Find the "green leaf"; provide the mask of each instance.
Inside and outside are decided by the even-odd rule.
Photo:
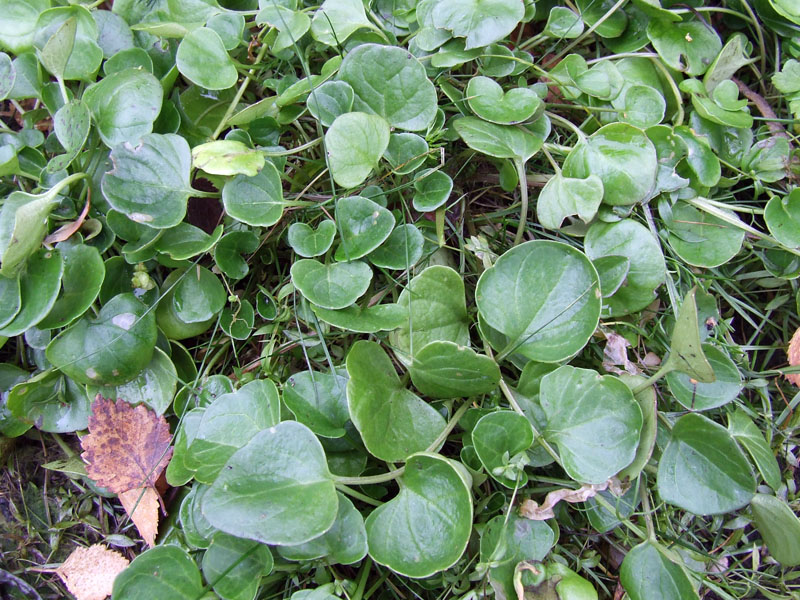
[[[698,20],[689,20],[678,23],[657,19],[651,21],[647,28],[647,35],[661,58],[672,69],[683,72],[691,76],[701,75],[706,72],[709,66],[722,49],[722,43],[714,30]]]
[[[729,261],[740,251],[745,235],[744,229],[733,225],[705,211],[700,210],[685,202],[679,201],[672,208],[672,217],[668,225],[668,242],[681,259],[693,266],[704,267],[717,267]],[[732,211],[724,211],[734,219],[739,220]]]
[[[389,462],[403,461],[411,454],[428,449],[445,427],[444,418],[435,409],[405,388],[396,373],[390,359],[377,343],[361,340],[352,346],[346,360],[347,370],[350,378],[347,384],[347,397],[351,420],[361,435],[367,450],[376,457]]]
[[[784,197],[773,196],[766,205],[764,216],[765,221],[771,235],[781,244],[789,248],[800,248],[800,188],[796,188]]]
[[[335,216],[341,239],[341,244],[337,249],[334,257],[338,260],[354,260],[362,257],[370,253],[383,243],[390,235],[395,224],[395,219],[390,211],[369,199],[358,196],[340,198],[336,204]]]
[[[325,135],[325,142],[331,173],[336,183],[346,188],[351,188],[361,184],[378,164],[379,160],[388,146],[390,134],[389,124],[381,117],[360,112],[352,112],[337,117]]]
[[[508,488],[524,487],[528,480],[527,474],[522,470],[518,470],[512,478],[500,470],[509,465],[509,460],[515,456],[526,451],[532,444],[534,440],[534,431],[527,418],[514,412],[506,410],[502,410],[484,415],[476,424],[471,433],[473,445],[477,456],[489,475]]]
[[[643,309],[655,299],[655,291],[666,279],[666,266],[659,242],[653,236],[646,227],[631,219],[625,219],[614,223],[597,222],[590,227],[585,238],[584,244],[586,255],[594,261],[610,256],[621,256],[628,259],[629,267],[623,283],[611,297],[604,301],[604,311],[613,316],[621,316]]]
[[[453,125],[460,136],[470,148],[484,154],[498,158],[508,158],[520,160],[524,162],[538,152],[543,143],[543,138],[522,126],[502,125],[487,122],[475,117],[461,117],[454,121]]]
[[[335,521],[338,508],[337,494],[327,466],[322,446],[310,430],[297,422],[284,421],[257,434],[244,446],[233,454],[205,495],[201,504],[202,513],[212,525],[229,534],[270,544],[289,545],[304,543],[328,531]]]
[[[79,383],[114,385],[121,384],[131,380],[150,362],[155,344],[157,331],[154,312],[130,293],[117,295],[101,309],[97,318],[84,317],[52,340],[47,347],[46,356],[54,366]]]
[[[523,17],[525,12],[523,3],[516,0],[439,0],[432,11],[433,24],[438,28],[450,30],[454,36],[466,38],[465,49],[479,48],[501,40],[512,32]]]
[[[352,87],[344,81],[326,81],[311,92],[306,102],[309,112],[326,127],[330,127],[336,118],[341,115],[352,111],[354,102],[354,92]]]
[[[578,37],[584,32],[584,23],[580,16],[568,8],[559,6],[555,6],[550,9],[545,27],[543,33],[549,37],[564,39],[573,39]]]
[[[171,598],[175,600],[195,600],[204,594],[204,590],[199,570],[192,559],[184,549],[174,545],[165,545],[150,549],[136,557],[127,568],[114,579],[113,598],[121,600],[151,600],[155,598]]]
[[[365,521],[370,556],[377,562],[403,575],[414,578],[427,577],[456,563],[466,548],[471,533],[473,512],[470,491],[471,483],[465,469],[459,464],[438,455],[422,453],[409,457],[399,493],[395,498],[374,510]]]
[[[709,383],[715,380],[714,370],[704,355],[699,332],[698,313],[696,299],[697,288],[695,287],[688,292],[681,306],[677,320],[673,329],[669,356],[662,366],[662,371],[677,370],[700,382]]]
[[[229,140],[218,140],[197,146],[192,149],[192,164],[194,168],[198,168],[210,174],[227,176],[238,175],[243,175],[253,178],[265,166],[265,156],[259,151],[251,148],[241,142]]]
[[[747,452],[755,464],[765,482],[775,490],[779,489],[782,483],[781,471],[777,461],[775,455],[760,430],[746,414],[743,410],[737,408],[734,412],[729,414],[728,421],[728,430],[733,437]]]
[[[769,183],[781,180],[786,176],[786,166],[789,160],[790,150],[788,139],[778,136],[771,136],[766,139],[760,141],[755,144],[745,153],[741,163],[741,170],[764,182]]]
[[[594,28],[598,35],[604,38],[616,38],[623,34],[628,23],[628,19],[626,13],[622,11],[614,11],[612,8],[614,4],[613,0],[577,0],[577,6],[583,19],[589,26]]]
[[[144,370],[129,382],[115,386],[96,387],[91,385],[86,387],[86,394],[89,399],[93,399],[99,392],[104,398],[122,398],[129,403],[134,405],[143,403],[159,415],[164,414],[170,406],[176,393],[178,376],[174,365],[168,356],[160,348],[156,347],[151,360]]]
[[[152,132],[153,124],[161,111],[163,91],[159,81],[151,74],[140,69],[127,69],[107,76],[98,82],[88,87],[84,93],[83,100],[91,111],[93,119],[102,140],[107,146],[112,147],[124,142],[135,143],[143,136]]]
[[[390,339],[396,356],[406,365],[410,365],[413,356],[429,343],[435,341],[449,341],[462,346],[469,346],[469,321],[466,310],[464,284],[462,279],[457,272],[446,266],[436,265],[427,268],[419,274],[413,277],[400,294],[397,304],[403,309],[405,317],[402,326],[392,333]]]
[[[592,370],[563,366],[542,378],[540,401],[543,410],[547,417],[547,425],[542,434],[544,438],[558,446],[562,465],[569,476],[580,482],[601,484],[630,464],[635,456],[643,420],[641,410],[629,388],[617,378],[609,375],[601,376]]]
[[[741,450],[725,428],[699,414],[690,413],[680,418],[673,427],[670,440],[659,461],[657,481],[659,494],[663,500],[698,515],[720,514],[734,511],[748,504],[754,495],[755,485],[751,466]]]
[[[584,179],[593,174],[598,176],[603,183],[604,193],[603,202],[613,206],[634,204],[648,199],[655,184],[658,167],[657,155],[654,145],[640,129],[625,123],[614,123],[602,127],[586,140],[581,142],[571,151],[564,164],[563,169],[564,176],[573,178]],[[637,165],[636,170],[629,167],[633,164]]]
[[[432,398],[448,398],[477,396],[488,393],[496,388],[500,380],[500,370],[496,363],[486,355],[479,354],[470,348],[448,341],[432,341],[415,354],[409,370],[413,384],[423,394]]]
[[[311,27],[311,19],[306,13],[275,4],[263,6],[256,16],[256,24],[261,25],[267,24],[276,28],[279,32],[272,45],[273,53],[292,47],[293,44],[298,42]]]
[[[52,370],[42,372],[15,386],[8,394],[8,406],[13,416],[25,423],[36,426],[40,431],[60,433],[70,433],[86,428],[91,410],[89,400],[81,387],[71,380]]]
[[[721,168],[719,159],[704,138],[699,136],[687,126],[673,127],[673,133],[684,142],[687,148],[686,163],[696,176],[701,185],[708,187],[716,186],[719,181],[721,174]]]
[[[664,119],[666,108],[666,102],[661,92],[654,88],[646,85],[630,85],[625,92],[624,109],[621,115],[621,120],[637,127],[645,129],[657,125]]]
[[[0,4],[0,12],[4,17],[0,22],[0,44],[13,53],[18,55],[33,48],[33,38],[36,31],[36,25],[39,14],[50,7],[50,0],[3,0]]]
[[[73,320],[83,314],[91,305],[97,297],[101,288],[105,275],[105,266],[99,252],[96,248],[87,245],[76,243],[59,243],[58,248],[62,255],[64,263],[64,270],[61,280],[62,289],[52,308],[45,318],[36,325],[40,329],[52,329],[66,326]]]
[[[390,138],[389,145],[384,153],[384,157],[392,167],[393,171],[398,174],[407,174],[411,173],[421,166],[428,155],[428,145],[424,138],[412,133],[391,133]]]
[[[217,276],[204,267],[198,265],[187,271],[179,280],[173,289],[171,299],[161,300],[171,302],[176,316],[185,323],[194,323],[207,321],[219,313],[226,304],[227,294],[224,287]]]
[[[286,405],[293,413],[297,421],[306,426],[319,436],[333,438],[339,438],[345,436],[345,425],[349,419],[349,415],[346,394],[347,378],[346,374],[336,373],[327,373],[308,370],[291,375],[284,385],[283,399]]]
[[[318,41],[329,46],[337,46],[344,43],[347,38],[357,30],[363,28],[375,29],[374,25],[368,20],[361,0],[325,0],[315,13],[310,25],[313,37]]]
[[[644,419],[634,460],[617,475],[620,480],[634,481],[642,471],[651,458],[656,442],[658,417],[656,391],[655,386],[648,386],[647,388],[636,393],[634,397],[640,408]],[[646,381],[645,377],[636,375],[631,376],[624,375],[619,378],[633,391]]]
[[[180,42],[176,56],[176,65],[181,74],[189,80],[197,85],[210,90],[223,90],[234,86],[239,78],[236,68],[226,49],[220,36],[213,30],[206,27],[200,27],[189,32]]]
[[[175,226],[182,221],[186,213],[187,202],[192,190],[190,183],[191,155],[189,147],[185,139],[177,135],[146,134],[135,147],[126,142],[112,149],[110,157],[114,168],[103,176],[101,184],[103,195],[112,207],[133,221],[145,224],[152,228],[163,229]]]
[[[758,493],[753,498],[751,502],[751,508],[756,526],[763,538],[772,556],[785,567],[792,567],[800,565],[800,522],[792,509],[782,500],[774,496]]]
[[[51,8],[41,13],[38,18],[34,35],[34,43],[39,52],[39,56],[43,66],[58,79],[73,80],[92,80],[99,69],[103,56],[102,50],[97,43],[99,31],[91,13],[83,6],[73,5],[68,7]]]
[[[404,224],[396,227],[382,244],[368,255],[369,262],[380,268],[402,270],[409,269],[418,263],[422,256],[424,244],[424,236],[414,224]]]
[[[674,559],[667,556],[665,549],[655,541],[647,540],[634,547],[626,554],[620,570],[620,581],[632,600],[690,600],[699,598],[693,584],[681,564]]]
[[[331,310],[312,305],[312,310],[320,320],[345,330],[361,333],[375,333],[379,331],[390,331],[402,326],[406,318],[407,311],[397,304],[380,304],[364,308],[355,305],[339,310]]]
[[[293,264],[291,268],[292,283],[309,301],[321,307],[334,310],[344,308],[351,305],[366,292],[372,278],[372,271],[366,263],[360,261],[350,262],[338,262],[325,265],[313,259],[301,259]]]
[[[339,564],[346,565],[356,563],[365,557],[367,553],[367,536],[363,517],[346,496],[338,493],[338,511],[336,520],[331,528],[321,536],[303,544],[295,546],[281,546],[277,548],[279,554],[286,559],[298,561],[308,561],[323,558],[330,564]]]
[[[202,570],[205,578],[220,597],[226,600],[253,600],[261,583],[261,577],[270,573],[274,562],[271,552],[266,545],[232,536],[222,532],[216,532],[202,559]]]
[[[255,313],[251,303],[245,299],[241,299],[239,304],[226,307],[222,312],[220,316],[220,326],[225,334],[237,340],[245,340],[249,338],[254,324]]]
[[[384,118],[391,126],[411,131],[425,130],[431,125],[436,115],[437,105],[435,88],[427,77],[424,66],[411,54],[402,48],[372,44],[362,44],[348,53],[343,60],[337,78],[351,85],[355,94],[353,106],[355,110],[378,115]],[[370,139],[365,136],[360,143]]]
[[[297,255],[308,258],[318,256],[325,254],[332,245],[336,232],[336,223],[329,219],[325,219],[319,223],[316,230],[305,223],[301,222],[295,222],[289,228],[287,236],[288,242]]]
[[[223,232],[223,225],[217,226],[210,236],[201,229],[182,221],[176,226],[166,230],[156,241],[154,247],[158,252],[166,254],[172,259],[177,261],[189,259],[209,251],[219,240]]]
[[[19,276],[11,278],[0,275],[0,328],[4,327],[14,318],[21,308],[21,301],[20,280]]]
[[[502,87],[491,78],[483,76],[478,76],[470,79],[465,90],[466,100],[471,110],[479,117],[490,122],[509,125],[523,122],[529,119],[541,105],[541,100],[535,92],[528,88],[512,88],[504,93]]]
[[[708,383],[693,382],[688,375],[674,371],[666,375],[666,380],[673,397],[686,408],[695,411],[702,411],[722,406],[734,400],[743,389],[742,378],[738,368],[724,351],[711,344],[702,344],[702,351],[714,371],[715,381]]]
[[[431,212],[435,210],[446,203],[450,196],[453,186],[453,182],[449,175],[439,170],[435,170],[431,169],[420,173],[418,177],[414,182],[415,193],[413,199],[413,205],[414,209],[420,212]]]
[[[541,190],[536,208],[539,221],[544,227],[551,229],[559,229],[565,218],[576,215],[587,224],[595,217],[603,197],[603,183],[597,175],[591,175],[585,179],[574,179],[565,177],[560,173],[556,173],[545,185]]]
[[[476,288],[476,302],[480,315],[491,327],[509,338],[506,348],[497,348],[503,355],[514,352],[540,362],[558,362],[574,355],[584,347],[597,326],[601,307],[601,296],[597,272],[587,257],[576,249],[563,243],[537,240],[516,246],[499,258],[495,264],[481,275]]]
[[[56,249],[49,251],[43,248],[31,255],[26,264],[26,270],[19,276],[20,307],[12,319],[0,329],[0,337],[13,337],[36,325],[49,313],[56,301],[60,290],[64,264],[60,251]],[[13,298],[13,283],[12,288],[12,300]]]
[[[54,132],[59,141],[66,151],[65,155],[54,156],[47,165],[47,172],[55,172],[64,169],[77,157],[87,138],[91,127],[91,115],[88,107],[83,101],[73,100],[60,107],[53,117]]]
[[[242,256],[244,254],[250,254],[256,251],[259,246],[259,237],[254,233],[247,230],[232,231],[221,238],[213,252],[215,262],[219,270],[229,277],[236,280],[244,278],[249,271],[249,266]]]

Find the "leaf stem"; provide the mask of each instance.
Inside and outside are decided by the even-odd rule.
[[[383,474],[368,476],[347,477],[345,476],[333,476],[333,480],[337,487],[341,485],[347,486],[354,485],[370,485],[384,483],[391,481],[399,477],[403,474],[405,467],[401,467]]]
[[[336,489],[350,496],[367,504],[374,506],[379,506],[382,504],[380,502],[362,493],[357,491],[346,485],[339,483],[335,483]]]
[[[677,111],[675,119],[673,121],[673,126],[679,126],[683,123],[684,117],[683,100],[679,89],[672,76],[663,64],[656,57],[650,60],[654,66],[662,73],[662,76],[666,79],[676,101]]]
[[[528,199],[528,188],[525,169],[525,163],[519,159],[515,159],[514,162],[517,171],[519,182],[521,204],[520,209],[520,217],[518,226],[513,245],[516,246],[522,242],[527,223],[529,197]]]

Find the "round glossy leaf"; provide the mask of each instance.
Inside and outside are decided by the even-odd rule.
[[[445,422],[441,414],[410,391],[405,388],[398,376],[390,359],[377,342],[361,341],[354,343],[345,361],[350,379],[347,384],[347,399],[351,419],[361,436],[368,451],[382,460],[393,462],[402,461],[411,454],[428,449],[445,427]]]
[[[406,319],[406,311],[397,304],[380,304],[365,308],[355,305],[339,310],[329,310],[312,305],[312,310],[320,320],[339,328],[358,333],[375,333],[379,331],[391,331],[403,325]]]
[[[97,72],[103,59],[103,51],[97,43],[99,33],[98,28],[90,12],[84,6],[73,6],[52,8],[41,13],[36,23],[34,42],[43,66],[53,74],[67,80],[91,80]],[[67,33],[70,19],[74,20],[73,33]]]
[[[582,483],[603,483],[632,462],[635,456],[643,421],[642,412],[628,387],[619,379],[610,375],[600,376],[595,371],[567,366],[563,366],[545,376],[541,383],[540,402],[547,419],[547,425],[542,434],[548,441],[557,445],[563,467],[570,477]]]
[[[584,23],[580,16],[567,7],[555,6],[550,10],[544,32],[548,37],[567,39],[573,39],[581,35],[584,29]]]
[[[250,147],[245,143],[231,139],[210,142],[196,146],[192,150],[192,160],[193,166],[213,175],[231,176],[236,175],[243,175],[254,178],[264,166],[266,160],[263,153]]]
[[[318,41],[329,46],[337,46],[342,43],[359,28],[375,28],[366,15],[363,3],[359,0],[325,0],[322,5],[315,13],[311,23],[312,36]]]
[[[359,112],[351,112],[337,117],[325,135],[325,142],[331,173],[336,183],[346,188],[352,188],[362,183],[376,166],[388,146],[390,135],[389,124],[380,116]]]
[[[178,376],[175,367],[169,357],[159,348],[155,348],[151,361],[135,378],[128,382],[117,386],[101,387],[87,386],[86,394],[89,399],[94,399],[99,392],[103,397],[112,399],[121,398],[133,405],[143,403],[159,415],[164,414],[171,404],[177,388]]]
[[[226,213],[235,219],[252,226],[272,226],[280,220],[283,212],[283,192],[279,173],[277,169],[271,162],[267,161],[255,176],[238,175],[225,183],[222,192],[222,197]]]
[[[232,279],[237,280],[244,278],[249,273],[249,265],[242,255],[254,253],[259,246],[259,237],[251,231],[245,230],[232,231],[221,238],[214,249],[213,256],[218,269],[224,274]]]
[[[195,563],[185,550],[175,545],[165,545],[150,549],[140,555],[121,573],[115,578],[113,588],[113,598],[123,600],[152,600],[156,598],[170,598],[176,600],[195,600],[203,595],[204,591],[200,573]]]
[[[26,264],[26,270],[19,276],[20,307],[12,319],[0,329],[0,336],[9,337],[19,335],[31,327],[36,325],[50,312],[56,301],[60,290],[64,264],[60,251],[56,249],[49,251],[43,248],[31,255]],[[12,299],[14,286],[10,283]]]
[[[602,294],[604,299],[611,297],[616,293],[625,281],[630,269],[630,259],[624,256],[616,255],[608,255],[593,260],[593,263],[599,274]]]
[[[232,50],[242,43],[242,39],[245,25],[245,19],[243,15],[231,11],[229,12],[223,12],[213,15],[207,22],[207,26],[217,32],[221,39],[226,50]]]
[[[411,378],[414,385],[422,394],[432,398],[472,397],[488,393],[495,389],[500,379],[500,370],[494,360],[467,347],[448,341],[432,341],[415,354],[410,369]]]
[[[303,544],[295,546],[281,546],[277,548],[279,554],[286,559],[300,561],[308,561],[323,558],[330,564],[352,564],[361,560],[367,553],[367,537],[363,518],[346,496],[339,494],[338,499],[339,503],[336,520],[331,528],[321,536]]]
[[[0,327],[3,327],[10,322],[19,311],[21,306],[20,276],[11,277],[7,277],[0,275]]]
[[[217,276],[207,269],[198,265],[185,272],[172,290],[172,305],[176,315],[181,321],[188,323],[204,322],[212,318],[226,305],[227,295],[224,287]]]
[[[147,134],[135,147],[127,142],[113,148],[110,157],[114,168],[103,176],[101,185],[103,194],[112,207],[134,221],[157,229],[173,227],[182,221],[186,213],[187,202],[192,190],[190,184],[191,154],[187,141],[178,135]]]
[[[622,481],[626,478],[632,482],[636,479],[649,461],[655,447],[658,428],[657,427],[657,401],[655,385],[649,387],[637,393],[634,397],[642,412],[643,422],[635,457],[633,461],[618,474],[618,478]],[[623,375],[619,378],[633,391],[646,381],[645,377],[638,375],[631,376]]]
[[[453,187],[453,182],[449,175],[439,170],[432,170],[425,173],[420,174],[419,178],[415,180],[414,184],[415,192],[413,198],[413,206],[415,210],[422,212],[431,212],[445,204],[449,197]]]
[[[157,334],[154,312],[130,293],[117,295],[103,307],[96,319],[84,317],[51,341],[46,350],[46,356],[54,366],[79,383],[115,385],[124,383],[134,378],[151,360]]]
[[[370,253],[383,243],[390,235],[395,224],[395,219],[390,211],[369,199],[358,196],[354,196],[340,199],[337,203],[335,215],[341,239],[341,244],[337,249],[334,257],[338,260],[354,260],[362,257]]]
[[[354,100],[354,92],[351,86],[343,81],[327,81],[313,90],[306,101],[309,112],[326,127],[330,127],[336,118],[341,115],[352,111]]]
[[[587,256],[594,261],[609,256],[619,256],[627,258],[629,262],[628,271],[622,284],[610,298],[604,300],[604,311],[613,316],[619,316],[629,314],[645,307],[651,303],[655,297],[654,290],[664,282],[666,277],[666,267],[659,243],[646,227],[629,218],[615,223],[597,222],[589,228],[584,241],[584,246]]]
[[[44,371],[15,386],[8,394],[8,407],[15,418],[42,431],[60,433],[70,433],[87,428],[88,418],[91,411],[89,399],[85,395],[84,390],[71,380],[54,371]]]
[[[767,226],[771,234],[783,245],[789,248],[795,248],[800,247],[800,188],[796,188],[782,198],[774,195],[767,204],[764,215]]]
[[[176,64],[181,74],[192,82],[204,88],[212,90],[223,90],[231,87],[236,84],[238,77],[235,65],[227,52],[221,38],[213,29],[201,27],[190,31],[182,40],[178,48],[176,56]]]
[[[336,232],[336,223],[329,219],[325,219],[317,226],[316,230],[307,224],[302,222],[295,222],[289,227],[288,234],[288,242],[296,254],[303,257],[308,258],[319,256],[327,252],[333,242]]]
[[[726,353],[715,346],[710,344],[703,344],[702,349],[716,376],[716,380],[710,383],[693,383],[688,375],[675,371],[668,373],[666,379],[670,390],[677,401],[687,409],[701,411],[719,407],[729,403],[737,397],[743,388],[741,374],[736,366]]]
[[[462,0],[455,2],[438,2],[432,11],[431,17],[436,28],[451,30],[454,36],[466,38],[465,43],[465,49],[479,48],[501,40],[513,31],[524,15],[525,11],[523,3],[513,0]]]
[[[640,129],[625,123],[614,123],[601,128],[585,141],[578,144],[570,153],[563,166],[563,173],[565,177],[584,179],[592,175],[598,176],[602,181],[604,190],[603,202],[610,205],[630,205],[648,199],[655,184],[658,167],[657,155],[654,145]],[[630,165],[637,165],[634,170]]]
[[[132,68],[110,74],[86,89],[82,98],[90,110],[95,124],[102,140],[108,147],[113,147],[123,142],[136,143],[143,136],[152,132],[153,125],[160,112],[164,92],[158,79],[144,70]]]
[[[504,93],[501,86],[492,79],[484,76],[472,77],[468,83],[465,92],[466,100],[471,110],[479,117],[487,121],[499,124],[513,124],[520,123],[529,119],[541,105],[541,101],[538,95],[532,90],[528,88],[513,88]]]
[[[353,106],[355,110],[380,115],[392,126],[412,131],[426,130],[435,118],[437,107],[435,88],[427,77],[425,68],[413,55],[402,48],[375,44],[362,44],[346,55],[339,69],[338,79],[351,85],[355,94]],[[362,144],[370,139],[362,137]]]
[[[502,474],[496,474],[495,470],[507,466],[510,459],[516,455],[525,451],[531,446],[534,440],[534,431],[527,418],[512,411],[498,411],[483,416],[477,423],[472,431],[472,441],[477,455],[488,474],[508,488],[523,487],[528,481],[527,474],[521,470],[516,478],[510,478]]]
[[[301,39],[311,26],[311,18],[304,12],[293,10],[277,4],[266,4],[262,2],[262,7],[256,17],[256,23],[260,25],[267,24],[276,28],[279,32],[271,46],[273,53],[277,53],[285,49],[290,48]]]
[[[305,298],[320,307],[334,310],[344,308],[352,304],[366,292],[372,278],[372,271],[366,263],[360,261],[350,262],[339,262],[325,265],[313,259],[302,259],[292,264],[291,273],[292,282]]]
[[[202,569],[205,579],[210,583],[217,594],[225,600],[252,600],[256,595],[262,576],[270,573],[274,562],[269,547],[261,543],[232,536],[222,532],[216,532],[202,559]]]
[[[210,235],[201,229],[185,222],[181,222],[176,226],[167,230],[159,237],[154,246],[158,252],[164,253],[174,260],[178,261],[192,258],[209,250],[219,241],[223,231],[223,226],[218,226]]]
[[[800,565],[800,520],[786,502],[774,496],[758,493],[751,500],[751,508],[756,526],[773,558],[786,567],[792,567]]]
[[[284,421],[257,434],[244,446],[233,454],[205,495],[201,505],[202,512],[212,525],[229,534],[270,544],[291,545],[304,543],[328,531],[335,521],[338,508],[337,494],[326,463],[324,452],[318,440],[310,430],[297,422]]]
[[[539,222],[545,227],[551,229],[559,229],[565,218],[575,215],[588,224],[595,216],[603,198],[603,183],[597,175],[591,175],[585,179],[576,179],[565,177],[560,173],[556,173],[545,185],[541,190],[536,207]]]
[[[687,203],[679,201],[672,208],[672,218],[668,226],[668,240],[673,249],[681,259],[693,266],[702,267],[714,267],[722,265],[732,259],[740,251],[745,235],[744,230]]]
[[[369,262],[378,267],[388,269],[405,270],[414,266],[422,257],[424,242],[422,234],[414,224],[405,224],[396,227],[382,244],[368,255]]]
[[[429,343],[435,341],[450,341],[462,346],[469,346],[469,321],[466,310],[464,284],[460,275],[451,268],[441,265],[436,265],[427,268],[412,279],[399,295],[398,304],[403,310],[405,317],[401,327],[392,333],[391,342],[396,355],[404,364],[409,365],[414,354],[420,351]]]
[[[632,600],[690,600],[699,598],[693,584],[680,564],[667,556],[664,549],[656,542],[648,540],[632,548],[625,557],[620,570],[620,581]]]
[[[692,76],[703,75],[722,48],[722,43],[713,28],[698,20],[689,20],[679,23],[675,23],[662,19],[652,19],[647,28],[647,35],[661,58],[670,68]]]
[[[58,248],[62,255],[64,263],[64,270],[61,280],[61,291],[52,308],[45,318],[36,325],[41,329],[52,329],[66,326],[74,319],[82,315],[91,305],[97,297],[101,288],[105,274],[105,266],[99,252],[93,247],[82,244],[68,243],[60,243]]]
[[[4,18],[0,23],[0,44],[15,54],[20,54],[32,48],[37,18],[39,14],[50,6],[50,2],[46,0],[32,0],[25,2],[14,0],[4,0],[0,5]]]
[[[400,174],[406,174],[411,173],[421,166],[428,154],[428,145],[424,138],[412,133],[391,133],[388,146],[384,154],[384,158],[388,161],[395,173]]]
[[[663,500],[698,515],[722,514],[739,509],[749,503],[755,493],[755,482],[750,464],[741,450],[725,428],[698,414],[691,413],[680,418],[673,427],[670,440],[659,461],[657,482],[659,494]]]
[[[306,426],[319,436],[338,438],[345,435],[345,425],[349,419],[349,415],[346,394],[347,378],[346,374],[336,374],[313,371],[309,370],[294,374],[288,378],[284,386],[283,400],[298,421]]]
[[[374,510],[365,521],[370,555],[375,561],[405,576],[416,578],[426,577],[452,566],[461,556],[466,548],[472,527],[472,500],[470,494],[471,483],[465,469],[459,464],[435,454],[415,454],[407,462],[400,492],[395,498]]]
[[[501,125],[487,122],[475,117],[462,117],[453,122],[455,129],[459,135],[470,148],[492,157],[516,159],[524,162],[538,152],[544,142],[542,137],[521,126]]]
[[[624,110],[621,116],[621,120],[637,127],[646,128],[659,124],[664,119],[666,108],[666,102],[662,94],[654,88],[644,85],[631,85],[625,93]]]
[[[497,348],[504,352],[513,351],[540,362],[557,362],[573,356],[587,343],[599,321],[601,298],[598,275],[594,267],[584,254],[569,245],[550,241],[531,241],[517,246],[500,257],[495,264],[481,275],[476,288],[476,301],[480,314],[488,325],[509,338],[508,348]]]

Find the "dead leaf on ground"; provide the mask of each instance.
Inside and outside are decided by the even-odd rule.
[[[629,341],[624,337],[616,333],[610,331],[605,333],[606,343],[604,350],[603,363],[603,367],[606,371],[614,373],[619,375],[625,373],[632,375],[636,375],[641,374],[641,370],[632,362],[628,358],[627,350],[630,345]],[[622,366],[624,369],[619,369],[617,365]]]
[[[74,550],[63,564],[55,571],[64,582],[69,591],[79,600],[102,600],[111,594],[115,577],[128,566],[129,561],[120,554],[99,544],[88,547],[79,547]]]
[[[88,426],[89,434],[80,441],[84,451],[81,456],[87,464],[86,469],[89,477],[99,485],[116,494],[136,488],[147,486],[153,487],[160,474],[166,467],[172,455],[170,428],[163,416],[158,416],[142,404],[135,407],[120,398],[115,402],[98,395],[93,403]]]
[[[544,520],[555,517],[554,510],[555,505],[562,501],[573,503],[583,502],[594,496],[599,492],[607,489],[612,482],[612,479],[601,484],[585,484],[577,489],[572,489],[564,488],[549,492],[541,505],[534,501],[529,499],[524,501],[520,509],[520,515],[531,520]],[[612,486],[616,488],[617,484],[615,482]]]
[[[798,328],[792,337],[787,351],[789,366],[795,366],[800,365],[800,328]],[[784,375],[788,381],[796,386],[800,387],[800,373],[788,373]]]
[[[76,220],[66,224],[45,238],[44,243],[50,245],[67,240],[81,228],[88,214],[90,206],[91,188],[89,188],[85,205],[81,213]]]
[[[158,493],[151,487],[133,489],[119,493],[118,497],[124,508],[138,530],[142,538],[150,547],[154,547],[158,528],[159,514],[158,516],[159,502]]]

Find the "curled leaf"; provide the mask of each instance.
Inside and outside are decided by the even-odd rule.
[[[531,520],[544,520],[556,517],[553,510],[555,505],[562,501],[573,503],[583,502],[610,487],[615,494],[620,495],[625,491],[621,488],[620,483],[613,478],[600,484],[585,484],[577,489],[563,488],[549,492],[541,505],[530,499],[524,501],[520,509],[520,515]]]

